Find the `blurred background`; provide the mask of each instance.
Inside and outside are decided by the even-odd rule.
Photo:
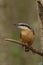
[[[35,48],[40,50],[41,49],[40,36],[40,21],[39,23],[40,20],[38,14],[38,7],[37,0],[0,0],[0,65],[42,65],[42,60],[41,59],[42,57],[36,54],[33,54],[30,50],[27,54],[22,47],[20,45],[13,43],[2,40],[1,38],[10,38],[18,40],[20,40],[20,35],[19,37],[20,33],[20,30],[13,26],[15,25],[12,24],[20,22],[25,22],[32,26],[35,32],[35,38],[34,42],[32,46]]]

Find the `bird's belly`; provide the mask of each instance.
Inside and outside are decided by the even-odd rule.
[[[22,34],[22,41],[25,43],[27,43],[31,45],[33,43],[34,37],[33,33],[31,31],[30,33],[26,34],[28,33]]]

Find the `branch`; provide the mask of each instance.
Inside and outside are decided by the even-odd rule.
[[[22,43],[22,42],[12,39],[5,38],[4,40],[6,41],[10,41],[11,42],[16,43],[23,46],[27,46],[27,45]],[[32,52],[40,55],[43,56],[43,52],[41,52],[37,50],[32,47],[29,47],[29,48]]]

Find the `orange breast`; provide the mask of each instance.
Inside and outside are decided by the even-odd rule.
[[[32,45],[34,39],[34,35],[32,31],[26,30],[22,31],[21,33],[22,39],[21,37],[22,41],[22,42],[27,43],[30,45]]]

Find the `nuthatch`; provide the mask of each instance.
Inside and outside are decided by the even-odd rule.
[[[31,26],[25,23],[20,23],[16,24],[13,24],[16,26],[21,29],[20,38],[23,43],[27,45],[27,46],[26,48],[25,46],[25,51],[28,52],[29,50],[29,48],[28,47],[31,46],[34,40],[34,31]]]

